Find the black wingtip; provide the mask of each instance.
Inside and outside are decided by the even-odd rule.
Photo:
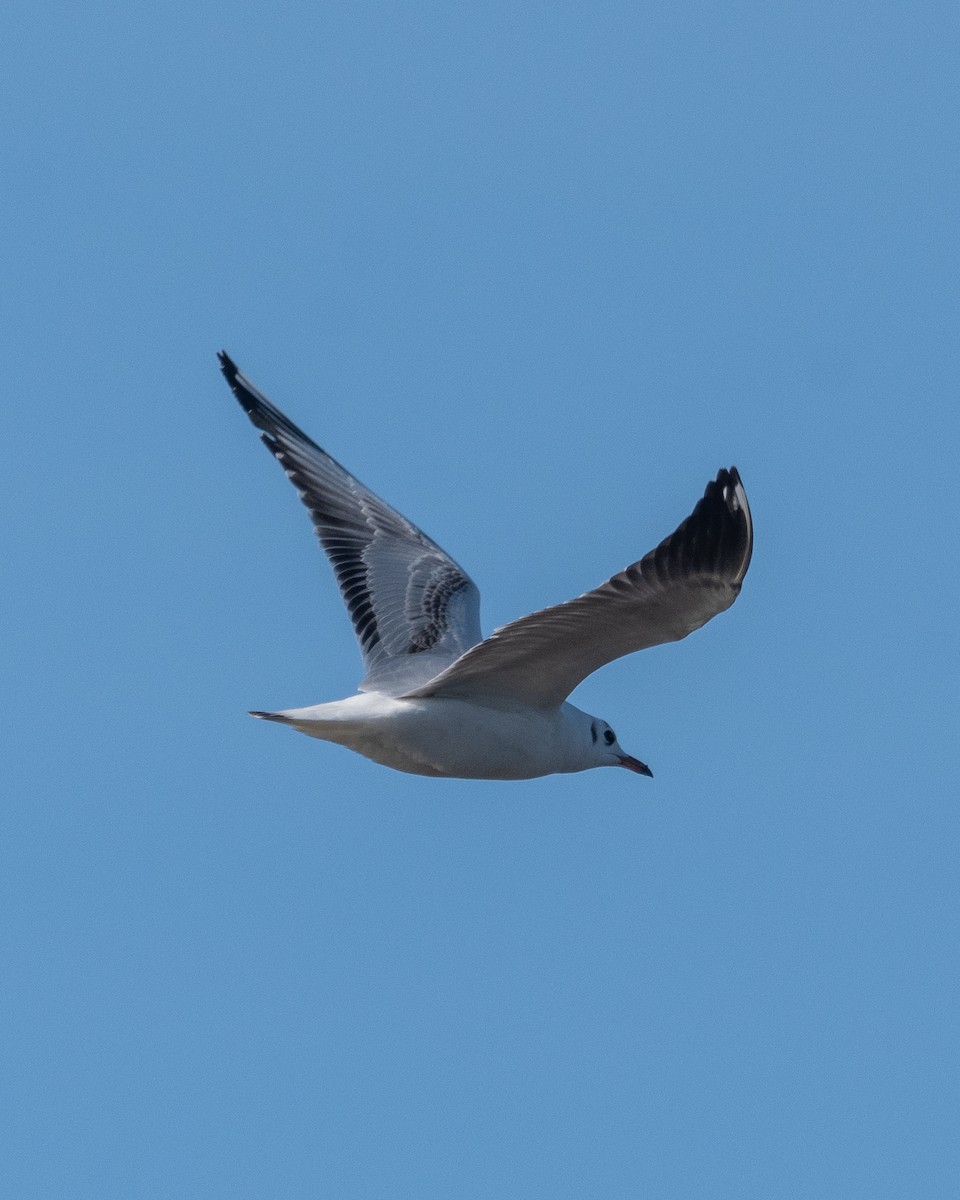
[[[720,469],[715,478],[708,483],[701,499],[687,519],[653,551],[642,560],[642,569],[653,572],[656,577],[667,578],[674,572],[687,575],[703,574],[719,580],[738,593],[751,561],[753,546],[753,523],[744,487],[736,467]]]
[[[240,372],[238,367],[225,351],[221,349],[218,353],[221,372],[237,400],[251,418],[257,423],[254,415],[258,409],[262,409],[265,398],[258,396]]]
[[[317,444],[267,399],[239,370],[237,366],[225,351],[221,349],[218,353],[221,371],[232,391],[234,396],[256,427],[268,435],[262,439],[275,456],[278,452],[278,434],[320,450]]]
[[[752,515],[744,486],[738,470],[734,465],[727,470],[718,471],[716,483],[729,520],[735,525],[737,547],[741,556],[741,561],[737,583],[741,583],[747,572],[752,557],[754,540]]]
[[[740,586],[751,561],[753,546],[753,529],[752,516],[746,494],[738,469],[732,466],[719,470],[715,479],[708,484],[704,496],[689,520],[693,537],[697,539],[697,526],[711,535],[707,540],[716,556],[714,560],[715,569],[732,573],[730,582]]]
[[[235,384],[236,378],[239,372],[236,365],[226,352],[225,350],[220,350],[217,355],[222,373],[232,388]]]

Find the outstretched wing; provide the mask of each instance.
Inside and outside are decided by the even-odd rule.
[[[568,602],[532,614],[503,627],[471,649],[436,678],[407,695],[513,702],[546,709],[558,706],[583,679],[609,661],[650,646],[681,639],[730,606],[736,598],[750,562],[753,543],[752,518],[737,469],[721,470],[689,517],[653,551],[594,590]]]
[[[318,538],[332,564],[360,646],[366,674],[359,688],[398,695],[431,679],[481,639],[478,589],[464,571],[430,538],[360,483],[276,408],[241,373],[224,351],[218,354],[224,376],[254,425],[262,431],[262,440],[281,465],[310,512]]]

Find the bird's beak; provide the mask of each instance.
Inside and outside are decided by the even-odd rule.
[[[636,773],[652,778],[653,774],[649,767],[644,763],[629,755],[621,755],[617,764]]]

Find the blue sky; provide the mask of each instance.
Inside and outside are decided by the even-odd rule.
[[[5,1187],[17,1197],[672,1198],[948,1195],[956,1190],[958,1100],[957,531],[958,13],[948,4],[391,4],[211,5],[5,6],[2,346],[7,404],[3,539],[4,804],[0,807],[0,1095]],[[656,779],[607,770],[511,785],[409,778],[244,715],[349,695],[361,671],[350,627],[305,515],[217,373],[220,346],[290,417],[452,553],[481,585],[485,629],[595,585],[671,532],[720,465],[739,466],[755,513],[757,547],[740,601],[690,640],[615,663],[582,685],[574,701],[608,719]]]

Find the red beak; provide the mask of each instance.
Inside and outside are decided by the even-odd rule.
[[[644,763],[629,755],[622,755],[619,759],[618,764],[636,773],[652,778],[653,774],[649,767]]]

